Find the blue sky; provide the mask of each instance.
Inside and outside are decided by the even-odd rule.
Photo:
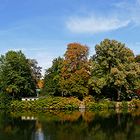
[[[95,44],[99,44],[104,38],[115,39],[124,43],[136,54],[140,54],[140,0],[0,0],[0,54],[3,54],[9,50],[22,50],[28,58],[35,58],[44,69],[50,67],[53,59],[59,56],[63,56],[66,50],[68,43],[74,42],[78,42],[82,44],[86,44],[90,49],[90,54],[93,55],[94,51]]]

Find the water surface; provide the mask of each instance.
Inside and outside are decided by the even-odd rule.
[[[35,114],[37,113],[26,112],[20,113],[22,112],[9,112],[7,113],[3,111],[1,111],[0,116],[0,140],[140,140],[140,115],[139,111],[134,112],[130,113],[127,112],[123,113],[116,113],[112,111],[111,112],[105,111],[95,112],[97,113],[90,111],[83,112],[75,111],[51,111]]]

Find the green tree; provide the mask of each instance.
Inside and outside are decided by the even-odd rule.
[[[92,88],[93,92],[100,96],[102,95],[108,97],[113,98],[118,100],[125,99],[132,93],[134,93],[136,89],[140,86],[139,82],[140,76],[140,66],[135,62],[135,58],[133,52],[123,44],[117,41],[113,40],[105,39],[105,40],[95,47],[96,53],[92,58],[91,63],[92,61],[91,71],[91,75],[92,75],[89,81],[89,84]]]
[[[86,95],[88,94],[88,84],[89,74],[90,76],[89,70],[88,55],[88,48],[87,46],[76,43],[70,43],[72,44],[68,44],[67,50],[64,56],[65,56],[63,63],[63,66],[61,70],[61,76],[60,83],[62,94],[62,96],[76,96],[81,99]]]
[[[34,79],[36,83],[37,89],[38,87],[37,85],[38,83],[42,77],[41,71],[42,67],[38,66],[38,62],[34,59],[28,59],[28,62],[30,66],[32,74],[32,76]]]
[[[46,70],[44,78],[44,86],[42,91],[43,95],[50,95],[57,96],[61,96],[60,86],[59,84],[60,76],[60,72],[62,65],[63,59],[61,57],[57,57],[59,58],[54,59],[52,63],[52,67]]]
[[[135,60],[140,66],[140,54],[138,55],[136,55]],[[137,95],[140,97],[140,88],[136,90]],[[140,84],[140,81],[139,82]]]
[[[2,93],[7,95],[13,98],[18,98],[18,99],[22,97],[29,96],[35,96],[35,90],[36,88],[34,78],[33,80],[31,69],[27,59],[26,58],[24,54],[20,51],[16,52],[14,51],[10,51],[0,57],[0,89]]]
[[[140,55],[138,55],[135,57],[135,61],[139,63],[140,63]]]

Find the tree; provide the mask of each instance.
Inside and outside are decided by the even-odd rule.
[[[140,54],[135,57],[135,61],[140,65]],[[136,90],[137,95],[140,99],[140,88]],[[140,82],[139,81],[139,83],[140,83]]]
[[[60,87],[61,85],[62,96],[76,96],[81,99],[86,95],[88,94],[88,85],[87,85],[90,73],[89,72],[88,56],[88,47],[84,45],[82,45],[78,43],[70,43],[72,44],[68,44],[67,50],[64,56],[65,56],[62,67],[61,72]]]
[[[44,80],[44,85],[42,93],[46,95],[61,96],[60,85],[59,86],[60,76],[60,72],[62,65],[63,59],[61,57],[57,57],[59,58],[54,59],[52,65],[52,67],[46,70]]]
[[[140,55],[138,55],[135,57],[135,61],[139,63],[140,63]]]
[[[28,62],[31,69],[33,79],[34,79],[36,83],[36,87],[39,88],[38,85],[39,80],[40,81],[42,77],[41,70],[42,69],[39,65],[38,67],[38,62],[34,59],[28,59]]]
[[[117,41],[113,40],[105,39],[105,40],[95,47],[96,53],[92,58],[91,77],[89,81],[89,85],[93,88],[92,89],[95,93],[99,93],[99,95],[103,95],[107,97],[113,98],[119,100],[126,98],[132,93],[134,93],[136,89],[140,86],[139,82],[140,76],[140,66],[135,62],[135,58],[133,52],[123,44]]]
[[[35,82],[32,76],[32,74],[29,63],[24,54],[20,51],[16,52],[14,51],[10,51],[0,57],[0,88],[1,92],[7,95],[8,95],[13,98],[18,98],[18,99],[22,97],[30,96],[34,96],[36,95],[35,90],[36,89]]]

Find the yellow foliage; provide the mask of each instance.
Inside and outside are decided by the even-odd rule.
[[[43,80],[39,80],[37,84],[38,88],[41,89],[43,88],[44,84]]]

